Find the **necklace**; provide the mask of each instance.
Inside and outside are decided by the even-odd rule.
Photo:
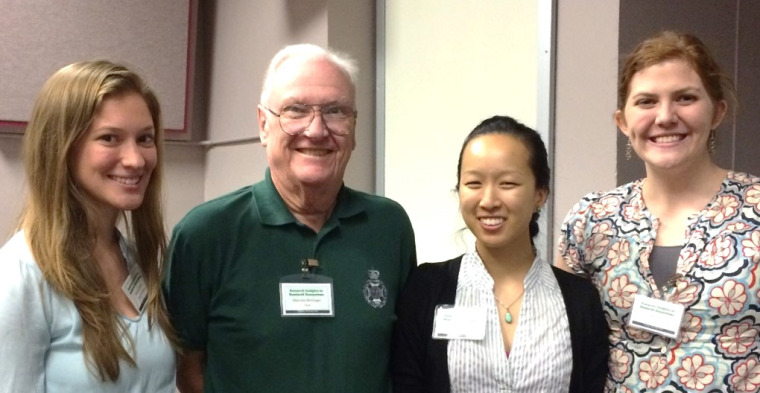
[[[506,313],[504,319],[507,324],[511,324],[513,322],[513,318],[509,308],[513,305],[523,296],[524,292],[524,287],[523,290],[519,296],[511,303],[508,306],[502,303],[494,293],[494,298],[501,307],[505,309]]]

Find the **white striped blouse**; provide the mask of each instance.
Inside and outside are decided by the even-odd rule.
[[[571,343],[565,304],[557,281],[549,265],[537,257],[524,280],[525,291],[513,344],[508,358],[504,348],[497,305],[493,295],[493,281],[476,252],[464,254],[459,274],[455,302],[457,307],[487,307],[487,318],[486,337],[482,340],[451,340],[448,345],[448,366],[452,392],[482,393],[499,392],[519,392],[523,393],[544,392],[568,392],[572,367]]]

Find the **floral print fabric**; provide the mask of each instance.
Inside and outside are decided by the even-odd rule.
[[[589,277],[600,292],[604,310],[610,326],[610,371],[608,377],[607,392],[686,392],[699,391],[760,392],[760,283],[758,272],[760,257],[760,178],[737,172],[728,172],[720,190],[706,208],[689,219],[676,271],[683,277],[663,294],[656,286],[649,267],[649,258],[658,228],[658,220],[647,208],[642,197],[642,179],[608,192],[588,194],[568,214],[563,225],[559,251],[565,261],[575,272]],[[684,304],[686,310],[678,339],[671,339],[627,326],[635,293]]]

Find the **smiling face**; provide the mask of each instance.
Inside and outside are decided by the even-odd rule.
[[[536,189],[535,177],[529,165],[530,153],[522,141],[510,135],[502,134],[487,134],[471,140],[463,150],[458,191],[460,203],[460,211],[467,226],[477,239],[477,248],[486,247],[494,249],[501,249],[505,247],[531,247],[529,225],[534,212],[546,201],[547,191]]]
[[[94,117],[91,125],[74,146],[71,154],[70,163],[74,181],[85,196],[90,206],[100,213],[103,218],[116,219],[121,211],[133,210],[141,205],[154,168],[157,163],[157,151],[154,139],[155,131],[151,114],[144,99],[138,93],[126,93],[104,99],[98,112]]]
[[[643,69],[631,78],[629,93],[623,110],[618,110],[615,115],[616,124],[629,139],[633,148],[639,157],[645,162],[648,172],[655,170],[682,169],[711,161],[708,149],[708,139],[710,132],[720,124],[726,112],[726,101],[713,102],[706,90],[699,76],[685,60],[669,60]]]
[[[355,137],[353,128],[348,135],[338,136],[329,132],[321,116],[317,113],[306,131],[296,136],[289,135],[282,131],[277,117],[259,105],[258,114],[261,142],[266,149],[268,162],[273,180],[280,191],[281,184],[285,189],[311,187],[340,187],[347,164],[355,145]],[[274,78],[272,92],[267,103],[261,103],[277,113],[285,106],[295,104],[303,104],[320,106],[339,105],[354,108],[354,91],[348,76],[332,63],[322,58],[313,58],[308,60],[296,59],[288,59],[279,68]]]

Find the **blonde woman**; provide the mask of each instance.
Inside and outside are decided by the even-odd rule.
[[[0,250],[0,351],[5,359],[0,364],[0,392],[173,392],[175,359],[171,343],[173,335],[160,293],[160,262],[165,251],[165,235],[161,208],[162,134],[159,105],[155,95],[139,76],[122,66],[105,61],[77,63],[64,67],[51,76],[40,92],[26,131],[23,150],[29,193],[19,230]]]

